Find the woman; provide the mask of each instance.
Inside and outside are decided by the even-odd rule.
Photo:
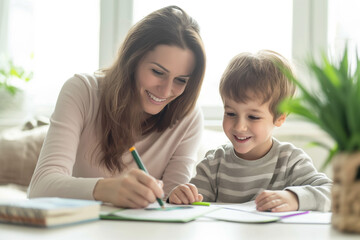
[[[66,82],[61,90],[44,144],[28,192],[29,198],[46,196],[91,199],[108,202],[120,207],[141,208],[168,194],[174,186],[189,181],[196,156],[196,151],[201,138],[203,119],[200,111],[195,105],[201,86],[205,69],[205,54],[197,23],[180,8],[176,6],[170,6],[151,13],[131,28],[119,52],[119,56],[112,66],[94,75],[77,74]],[[136,147],[150,175],[138,169],[128,150],[132,145]]]

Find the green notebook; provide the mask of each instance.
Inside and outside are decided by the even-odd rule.
[[[193,220],[206,214],[218,209],[217,207],[207,206],[179,205],[165,204],[165,209],[160,208],[159,203],[153,203],[146,208],[140,209],[127,209],[108,207],[103,207],[100,213],[100,219],[115,220],[145,221],[164,222],[188,222]]]

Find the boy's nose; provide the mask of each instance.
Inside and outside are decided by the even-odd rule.
[[[238,119],[235,125],[235,129],[238,131],[247,131],[247,124],[245,120]]]

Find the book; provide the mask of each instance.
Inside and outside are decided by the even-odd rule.
[[[67,225],[77,223],[95,220],[99,219],[99,217],[101,202],[97,201],[62,198],[54,198],[51,197],[47,198],[37,198],[14,201],[11,202],[7,201],[0,201],[0,222],[34,226],[41,227],[51,227],[63,225]]]
[[[188,222],[218,209],[217,207],[206,206],[186,205],[182,205],[164,204],[165,208],[161,208],[158,203],[152,203],[148,207],[140,209],[127,209],[103,206],[100,215],[100,219],[111,220],[121,220],[142,221],[165,222]]]

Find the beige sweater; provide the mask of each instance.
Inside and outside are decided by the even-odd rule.
[[[59,95],[55,110],[51,117],[49,130],[44,142],[28,191],[28,197],[32,198],[37,197],[52,196],[85,199],[93,199],[93,189],[99,179],[113,176],[105,168],[99,165],[99,154],[92,152],[101,134],[100,125],[96,122],[96,118],[99,101],[98,79],[91,75],[75,75],[65,83]],[[192,113],[174,126],[161,134],[156,133],[151,134],[135,144],[138,151],[148,171],[153,177],[163,180],[165,196],[178,184],[185,183],[190,180],[197,151],[201,138],[203,126],[203,117],[198,107]],[[137,167],[130,153],[125,153],[124,162],[129,170]]]

